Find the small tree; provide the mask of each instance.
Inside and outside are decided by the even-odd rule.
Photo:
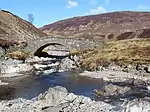
[[[33,14],[28,14],[28,23],[29,21],[32,25],[33,24],[34,18]]]

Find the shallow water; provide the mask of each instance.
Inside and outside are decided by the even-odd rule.
[[[17,81],[12,85],[15,89],[12,93],[11,97],[14,98],[22,97],[26,99],[31,99],[37,96],[41,93],[44,93],[50,87],[60,86],[65,87],[68,91],[73,93],[77,95],[82,95],[87,96],[94,99],[94,96],[92,92],[95,89],[102,89],[103,85],[103,81],[100,79],[94,79],[78,75],[77,73],[69,72],[63,72],[59,73],[55,73],[48,75],[36,76],[28,77],[21,79]]]

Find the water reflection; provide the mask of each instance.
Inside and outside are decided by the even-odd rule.
[[[77,95],[82,95],[87,96],[92,98],[93,97],[92,90],[95,89],[101,89],[103,87],[103,83],[101,79],[92,79],[87,77],[81,76],[78,75],[78,74],[71,72],[63,72],[61,73],[56,73],[49,75],[42,76],[30,77],[32,76],[22,79],[21,79],[14,84],[15,88],[16,88],[14,93],[13,96],[16,97],[22,97],[26,99],[31,99],[37,96],[41,93],[45,92],[49,87],[60,86],[67,88],[68,91],[71,92],[75,93]]]

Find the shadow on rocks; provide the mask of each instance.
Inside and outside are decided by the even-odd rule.
[[[150,97],[150,92],[146,87],[147,84],[144,82],[140,80],[128,80],[130,81],[122,82],[113,82],[106,84],[104,88],[101,90],[94,90],[93,92],[98,100],[102,100],[108,103],[120,100],[126,100],[124,99],[132,100],[138,98]]]
[[[14,88],[8,85],[1,85],[0,88],[0,100],[8,100],[12,99],[13,93],[14,95],[14,91],[15,89]]]

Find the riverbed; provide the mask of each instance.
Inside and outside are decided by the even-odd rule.
[[[4,96],[5,97],[1,96],[2,99],[13,99],[21,97],[22,98],[30,100],[30,99],[34,98],[40,94],[40,93],[44,93],[46,91],[51,87],[60,86],[65,87],[68,91],[77,95],[81,95],[89,97],[94,100],[95,96],[92,91],[95,89],[102,89],[104,85],[104,84],[102,79],[95,79],[84,76],[80,76],[78,73],[74,72],[62,72],[58,73],[53,73],[48,75],[44,75],[44,74],[39,76],[31,75],[24,76],[19,78],[14,78],[8,79],[10,78],[4,79],[2,79],[6,82],[10,83],[10,86],[5,89],[5,90],[7,93],[9,89],[9,94],[3,94]]]

